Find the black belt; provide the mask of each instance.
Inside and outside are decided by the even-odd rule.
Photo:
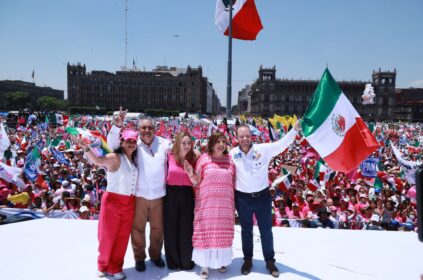
[[[255,198],[256,197],[262,196],[261,195],[269,192],[269,187],[267,187],[262,190],[257,192],[248,193],[242,192],[237,190],[236,192],[243,195]]]
[[[173,191],[192,191],[193,189],[193,187],[191,186],[182,186],[170,185],[166,185],[168,190]]]

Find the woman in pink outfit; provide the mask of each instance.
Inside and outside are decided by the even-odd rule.
[[[208,268],[219,269],[220,272],[225,272],[227,267],[232,261],[233,254],[232,249],[232,244],[234,236],[235,209],[234,198],[235,167],[231,158],[228,154],[226,140],[225,136],[219,132],[210,136],[208,142],[208,153],[203,155],[198,159],[195,173],[192,173],[192,183],[197,184],[196,191],[194,217],[193,250],[192,260],[201,267],[200,277],[204,279],[208,278]]]
[[[98,226],[99,254],[97,262],[98,266],[97,277],[103,277],[107,275],[112,275],[116,279],[123,279],[127,277],[123,272],[124,257],[126,252],[131,230],[134,215],[135,199],[134,193],[138,175],[138,171],[134,161],[136,155],[138,135],[137,131],[129,130],[125,130],[122,134],[120,146],[115,152],[99,157],[92,151],[90,145],[81,138],[77,140],[78,145],[84,150],[84,155],[93,163],[107,168],[107,175],[108,185],[106,191],[103,195],[101,201],[101,207]]]
[[[189,270],[193,269],[195,265],[192,259],[192,241],[194,212],[194,196],[193,185],[189,177],[191,175],[186,172],[184,167],[187,163],[192,168],[195,164],[197,159],[201,154],[194,150],[191,135],[187,132],[181,131],[175,138],[172,149],[168,156],[168,170],[166,182],[166,195],[164,198],[164,243],[166,262],[169,269],[174,270]]]

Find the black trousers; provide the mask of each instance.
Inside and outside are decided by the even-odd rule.
[[[166,262],[169,269],[176,270],[191,270],[195,265],[192,259],[192,252],[193,250],[192,243],[194,212],[194,193],[192,187],[188,186],[167,186],[166,195],[164,199],[164,243]]]

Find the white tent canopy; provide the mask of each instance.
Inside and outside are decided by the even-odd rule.
[[[136,112],[127,112],[126,114],[126,118],[129,119],[140,119],[143,115],[142,113]],[[119,111],[114,111],[113,116],[115,116],[119,114]]]

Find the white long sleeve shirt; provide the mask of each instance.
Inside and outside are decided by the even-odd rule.
[[[291,129],[283,138],[273,143],[253,144],[247,155],[237,146],[230,151],[230,154],[236,167],[236,190],[247,193],[251,193],[260,191],[269,186],[268,171],[268,167],[272,158],[285,150],[295,139],[298,132],[294,129]]]
[[[137,144],[137,155],[136,160],[138,171],[138,178],[135,192],[135,196],[151,200],[163,197],[166,193],[167,156],[168,152],[171,147],[171,143],[169,140],[156,136],[155,136],[150,146],[146,145],[139,138]],[[119,138],[120,128],[113,125],[107,137],[107,142],[111,149],[117,149],[119,146]]]

